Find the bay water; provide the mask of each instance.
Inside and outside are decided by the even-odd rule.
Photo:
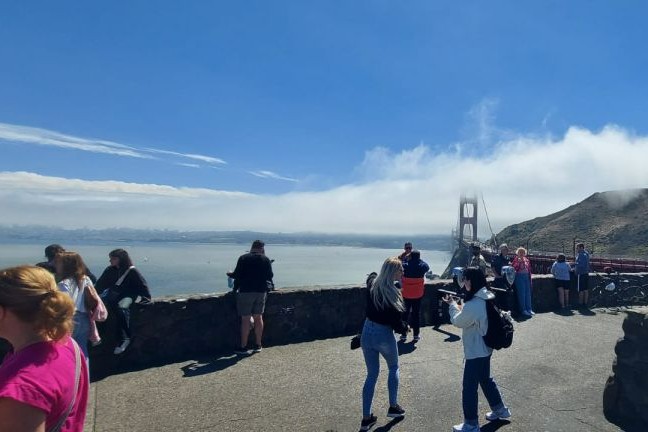
[[[224,292],[228,291],[226,272],[234,269],[238,256],[247,252],[249,245],[235,244],[146,243],[108,244],[64,244],[67,250],[79,252],[90,269],[98,278],[108,264],[108,253],[115,248],[127,249],[135,265],[145,277],[154,297]],[[266,255],[273,260],[274,281],[276,289],[313,286],[363,285],[367,274],[373,271],[378,272],[385,258],[399,254],[401,250],[339,246],[286,245],[266,244]],[[44,260],[44,244],[0,244],[0,268],[23,264],[34,264]],[[451,253],[447,251],[421,250],[421,258],[429,264],[432,271],[437,274],[442,273],[451,258]]]

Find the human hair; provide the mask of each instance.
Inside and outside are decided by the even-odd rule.
[[[418,250],[412,250],[410,254],[410,259],[416,261],[416,260],[420,260],[420,251]]]
[[[584,249],[585,245],[584,247],[584,243],[579,243],[575,246],[578,248],[580,248]]]
[[[61,245],[57,244],[51,244],[46,247],[44,252],[46,257],[49,261],[52,261],[58,253],[65,252],[65,250]]]
[[[54,278],[50,272],[40,267],[32,266],[19,266],[0,270],[0,305],[15,314],[17,318],[24,322],[33,324],[35,331],[40,335],[56,341],[71,333],[73,326],[72,320],[75,308],[74,304],[69,295],[58,290]]]
[[[254,240],[251,247],[251,250],[259,250],[264,248],[265,244],[263,241],[256,239],[258,240]]]
[[[565,254],[561,253],[557,255],[557,262],[559,262],[561,263],[566,261],[566,257]]]
[[[463,276],[466,280],[470,281],[471,290],[466,292],[465,301],[472,299],[476,292],[480,290],[481,288],[489,286],[485,276],[479,267],[468,267],[463,271]]]
[[[516,255],[519,255],[520,252],[523,252],[526,257],[527,251],[524,247],[518,247],[516,250]]]
[[[412,248],[413,246],[411,242],[406,242],[404,245],[404,249],[407,248]]]
[[[370,290],[371,298],[377,308],[383,310],[392,307],[401,312],[404,312],[404,304],[400,290],[395,286],[394,282],[397,278],[396,274],[400,271],[402,272],[402,264],[398,257],[393,257],[385,260],[379,273],[373,282]]]
[[[82,287],[84,278],[86,275],[86,266],[82,258],[78,253],[65,251],[57,254],[55,261],[60,264],[60,275],[57,268],[57,277],[59,281],[69,278],[74,278],[77,283],[77,286]]]
[[[123,249],[119,248],[119,249],[112,250],[109,254],[109,258],[110,257],[118,258],[119,262],[118,266],[119,270],[123,270],[128,268],[132,266],[132,261],[127,251]]]

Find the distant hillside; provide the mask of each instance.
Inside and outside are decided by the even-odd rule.
[[[587,249],[593,251],[595,255],[606,255],[648,258],[648,189],[627,190],[596,193],[581,202],[556,213],[507,227],[496,236],[499,243],[506,242],[510,247],[527,246],[533,251],[571,252],[574,237],[585,243]]]
[[[420,249],[445,251],[450,248],[450,239],[448,235],[372,235],[305,233],[266,233],[250,231],[187,231],[116,228],[95,230],[83,228],[71,230],[55,227],[31,226],[0,226],[0,243],[19,243],[23,242],[38,243],[45,245],[53,243],[69,244],[84,243],[116,243],[139,242],[153,243],[160,242],[202,243],[213,244],[249,244],[257,238],[264,240],[267,244],[287,244],[325,246],[344,246],[393,249],[398,252],[405,241],[413,241],[415,246]]]

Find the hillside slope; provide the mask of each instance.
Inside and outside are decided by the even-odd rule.
[[[592,251],[597,255],[607,255],[643,258],[648,258],[648,188],[596,193],[581,202],[554,214],[537,218],[507,227],[497,235],[498,242],[505,242],[514,248],[520,245],[527,246],[533,251],[546,251],[571,253],[574,238],[585,243],[587,249]]]

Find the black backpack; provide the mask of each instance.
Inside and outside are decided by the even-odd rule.
[[[485,344],[491,348],[497,350],[510,347],[512,343],[514,330],[513,321],[509,313],[504,312],[497,307],[494,300],[485,300],[488,322],[487,333],[483,337]]]

